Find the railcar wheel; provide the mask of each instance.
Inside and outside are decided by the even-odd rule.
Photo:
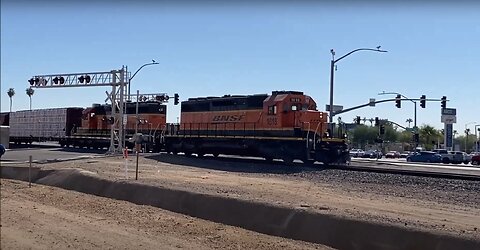
[[[266,159],[264,160],[270,163],[273,162],[273,157],[263,157]]]
[[[213,155],[216,159],[219,155],[218,153],[214,153]]]

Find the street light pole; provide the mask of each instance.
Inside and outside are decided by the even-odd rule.
[[[477,129],[477,127],[480,127],[480,125],[475,125],[474,130],[475,128],[475,132],[476,148],[476,152],[479,152],[479,140],[477,136],[477,131],[479,131],[480,133],[480,128]]]
[[[332,125],[333,123],[333,118],[334,114],[333,109],[333,96],[334,76],[334,71],[335,63],[336,63],[346,57],[358,51],[365,51],[384,52],[388,52],[384,50],[380,50],[381,45],[375,48],[377,49],[367,48],[361,48],[353,50],[337,59],[335,59],[335,52],[332,48],[330,51],[332,55],[331,65],[330,70],[330,88],[329,117],[329,121]],[[333,130],[332,128],[332,132],[333,134]]]
[[[158,64],[160,64],[154,60],[153,59],[151,63],[147,63],[143,65],[138,69],[135,72],[129,79],[128,82],[128,100],[130,100],[131,96],[130,87],[131,89],[130,85],[131,87],[131,81],[140,70],[146,66]]]
[[[469,122],[471,123],[466,123],[465,126],[465,132],[464,130],[465,134],[465,149],[464,147],[465,152],[467,152],[467,148],[468,136],[467,126],[471,124],[476,124],[476,122]]]

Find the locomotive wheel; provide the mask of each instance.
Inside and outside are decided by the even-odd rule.
[[[204,156],[204,154],[202,153],[197,153],[197,157],[199,158],[203,158]]]
[[[270,163],[273,162],[273,157],[265,157],[265,160]]]
[[[218,153],[214,153],[213,155],[216,159],[219,155]]]
[[[303,160],[303,163],[309,165],[313,165],[315,162],[315,160],[307,159]]]
[[[191,157],[192,155],[192,153],[190,152],[184,152],[185,156],[187,157]]]

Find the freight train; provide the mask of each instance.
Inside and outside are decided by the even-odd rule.
[[[93,104],[91,108],[79,108],[75,107],[32,110],[26,110],[0,114],[0,125],[10,126],[10,144],[16,144],[49,141],[57,142],[63,147],[74,147],[98,149],[107,148],[110,146],[110,136],[111,132],[110,128],[113,121],[111,115],[111,105],[107,105]],[[125,117],[126,117],[125,134],[127,139],[132,139],[135,132],[135,123],[137,123],[138,132],[143,134],[147,138],[152,138],[158,134],[164,129],[166,122],[166,105],[155,101],[148,101],[146,102],[139,102],[138,108],[139,120],[136,119],[136,103],[132,102],[126,102]],[[132,141],[127,140],[126,143],[131,149],[134,145]],[[146,145],[150,150],[153,146],[153,139]]]
[[[309,96],[297,91],[274,91],[270,94],[244,95],[226,95],[219,97],[205,97],[191,98],[181,103],[181,119],[179,124],[167,124],[166,119],[166,106],[158,102],[139,102],[140,123],[135,116],[135,103],[126,103],[127,123],[125,133],[127,138],[133,138],[135,123],[139,124],[139,132],[148,136],[148,150],[156,152],[165,151],[172,154],[183,153],[188,156],[195,154],[199,157],[210,154],[216,157],[220,154],[261,157],[269,161],[280,159],[287,163],[291,163],[295,160],[300,160],[306,163],[321,162],[328,164],[346,164],[350,159],[346,137],[340,136],[334,137],[327,123],[327,113],[318,111],[315,101]],[[32,130],[40,130],[37,134],[25,132],[22,137],[11,134],[12,141],[19,143],[25,140],[40,140],[51,139],[59,142],[61,146],[71,146],[97,148],[109,147],[110,140],[110,119],[111,107],[107,105],[95,105],[90,108],[84,109],[69,108],[61,112],[65,118],[60,119],[60,125],[55,126],[56,134],[34,123]],[[17,119],[17,114],[25,111],[11,113],[10,122],[13,126],[12,118]],[[126,143],[131,147],[133,143],[127,139]],[[45,119],[52,121],[53,117]]]

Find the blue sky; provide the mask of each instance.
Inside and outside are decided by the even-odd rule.
[[[273,90],[298,90],[312,96],[323,111],[329,101],[330,49],[335,49],[337,57],[357,48],[374,48],[379,45],[389,53],[362,51],[353,54],[338,62],[335,77],[334,99],[336,105],[342,105],[346,108],[366,103],[370,98],[382,99],[388,97],[376,95],[382,91],[399,92],[410,98],[418,98],[422,95],[436,99],[447,95],[450,107],[457,108],[457,123],[453,128],[463,133],[466,123],[476,122],[480,124],[479,71],[480,45],[480,4],[467,1],[450,4],[445,1],[383,3],[379,1],[362,2],[344,1],[333,5],[323,1],[263,1],[259,4],[254,1],[232,1],[228,4],[212,1],[199,3],[189,1],[179,4],[167,1],[82,1],[52,1],[2,0],[1,8],[1,111],[9,111],[8,88],[13,87],[17,92],[13,99],[13,111],[28,109],[30,102],[24,90],[29,86],[27,81],[32,75],[108,71],[126,66],[132,72],[154,59],[160,64],[144,67],[132,81],[132,93],[139,89],[141,93],[179,93],[181,101],[191,97],[231,94],[246,94],[269,93]],[[109,88],[93,87],[89,88],[36,89],[33,98],[33,108],[89,106],[93,103],[103,103]],[[413,118],[413,103],[403,102],[400,110],[391,102],[342,114],[342,120],[350,122],[357,115],[368,118],[376,116],[406,125],[406,119]],[[429,124],[441,129],[439,102],[427,102],[427,109],[418,108],[417,125]],[[175,122],[180,110],[172,101],[168,104],[169,122]]]

